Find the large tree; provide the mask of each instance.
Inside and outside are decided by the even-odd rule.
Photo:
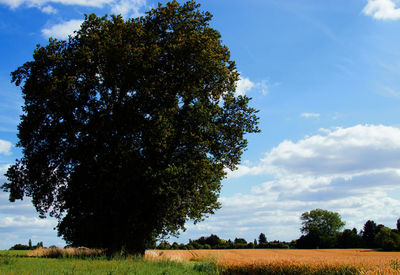
[[[121,16],[99,17],[93,14],[86,17],[80,29],[65,41],[50,39],[47,46],[37,46],[32,59],[12,73],[12,81],[22,89],[24,104],[18,136],[23,155],[6,173],[8,181],[1,187],[10,193],[10,202],[28,195],[42,218],[48,214],[59,219],[58,232],[70,245],[107,248],[110,253],[124,248],[131,253],[143,253],[146,243],[157,236],[178,233],[188,220],[200,221],[220,206],[217,200],[226,169],[235,169],[247,144],[244,134],[258,132],[256,110],[248,106],[249,97],[235,95],[235,89],[239,76],[228,49],[221,41],[220,34],[208,25],[212,17],[208,12],[202,12],[193,0],[181,5],[174,1],[147,12],[145,16],[124,21]]]

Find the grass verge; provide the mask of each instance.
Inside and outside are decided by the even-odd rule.
[[[101,275],[122,274],[167,275],[186,274],[190,275],[205,274],[219,274],[216,265],[213,271],[205,265],[200,267],[200,262],[195,263],[191,262],[178,262],[167,260],[154,261],[145,259],[140,257],[119,257],[115,258],[97,257],[82,258],[69,256],[56,258],[34,257],[22,257],[23,255],[7,251],[0,253],[0,274],[9,275],[21,275],[19,274],[34,275],[38,274],[43,275],[65,274],[64,275],[97,274]]]

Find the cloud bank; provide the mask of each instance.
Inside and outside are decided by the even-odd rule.
[[[63,247],[66,243],[59,238],[58,238],[55,230],[53,230],[57,224],[57,220],[53,218],[42,219],[38,218],[38,214],[32,204],[30,199],[27,198],[22,201],[17,201],[11,204],[8,200],[9,193],[0,192],[0,235],[2,240],[0,243],[0,249],[8,249],[12,246],[18,243],[27,244],[30,238],[34,244],[40,241],[43,241],[45,246],[56,245]]]
[[[361,173],[368,173],[386,170],[396,170],[400,169],[400,135],[400,129],[394,127],[379,125],[357,125],[349,128],[321,129],[324,135],[314,135],[295,142],[289,140],[285,140],[268,152],[258,165],[252,167],[248,166],[240,166],[238,170],[231,173],[230,176],[234,177],[241,176],[248,174],[272,174],[276,176],[289,175],[293,176],[304,175],[316,177],[319,176],[352,176]]]
[[[257,237],[260,232],[265,232],[270,239],[290,240],[300,237],[300,213],[318,208],[339,212],[347,223],[346,228],[356,227],[359,231],[369,218],[392,227],[400,216],[400,128],[381,125],[358,125],[347,128],[321,129],[321,134],[310,136],[297,141],[286,140],[270,150],[256,165],[243,165],[233,172],[228,172],[228,179],[254,176],[267,179],[252,188],[250,194],[235,194],[234,196],[221,198],[223,207],[216,215],[203,223],[202,227],[214,226],[222,236],[235,236],[236,232],[242,232],[243,236],[252,236]]]

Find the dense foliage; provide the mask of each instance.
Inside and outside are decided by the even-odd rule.
[[[326,210],[320,209],[316,209],[308,212],[304,212],[301,216],[302,223],[301,232],[304,233],[309,234],[314,232],[318,232],[319,234],[328,236],[333,235],[346,224],[341,220],[340,214]]]
[[[258,132],[256,110],[248,106],[249,97],[235,95],[235,86],[239,76],[228,49],[220,40],[220,34],[209,26],[211,14],[199,11],[199,5],[192,0],[183,4],[173,1],[148,12],[145,16],[124,21],[120,16],[105,17],[87,16],[78,31],[66,41],[50,40],[47,46],[38,46],[31,60],[12,73],[12,81],[22,86],[24,104],[18,136],[23,155],[7,172],[8,182],[1,187],[9,193],[11,202],[29,195],[41,217],[45,217],[47,213],[59,219],[58,232],[68,243],[77,246],[108,248],[110,252],[124,249],[132,253],[143,253],[147,243],[159,235],[174,234],[183,229],[187,220],[200,221],[220,206],[217,201],[226,168],[235,169],[247,144],[244,134]]]
[[[316,209],[308,212],[304,212],[301,216],[302,224],[300,231],[305,234],[297,241],[297,246],[300,248],[306,248],[331,247],[335,246],[336,235],[339,231],[345,224],[341,219],[339,214],[335,212],[330,211],[321,209]]]
[[[166,241],[162,241],[156,246],[148,248],[155,248],[163,250],[176,249],[182,250],[205,249],[255,249],[259,248],[282,249],[287,249],[291,247],[291,243],[283,242],[277,240],[269,242],[266,241],[261,243],[253,242],[248,242],[243,238],[235,238],[233,241],[229,239],[225,240],[218,237],[217,235],[212,234],[206,237],[203,236],[196,240],[191,240],[186,244],[179,244],[175,242],[171,244]]]

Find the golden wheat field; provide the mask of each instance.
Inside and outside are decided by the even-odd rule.
[[[239,250],[154,250],[146,252],[146,257],[154,259],[168,259],[178,261],[185,261],[190,260],[195,261],[209,258],[215,260],[220,265],[236,266],[273,265],[289,265],[293,266],[300,265],[305,265],[316,268],[324,266],[348,266],[355,267],[365,274],[400,274],[400,252],[380,252],[368,249],[329,249],[307,250],[285,250],[263,249],[249,249]]]

